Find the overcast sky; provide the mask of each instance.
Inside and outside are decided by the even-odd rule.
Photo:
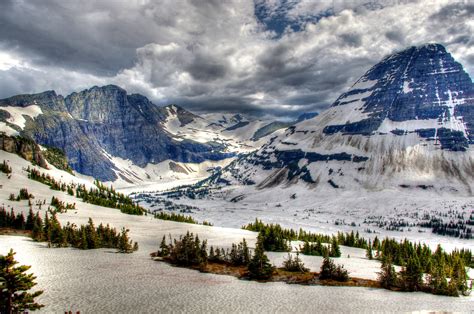
[[[429,1],[420,2],[400,1],[380,1],[254,0],[169,0],[156,1],[138,0],[83,1],[63,0],[22,1],[0,0],[0,98],[23,93],[31,93],[54,89],[64,95],[97,85],[116,84],[130,92],[144,94],[157,104],[176,103],[197,112],[217,110],[283,116],[292,116],[299,112],[320,111],[328,106],[373,65],[392,52],[411,46],[431,42],[443,43],[472,77],[474,73],[474,3],[470,1],[459,2]]]

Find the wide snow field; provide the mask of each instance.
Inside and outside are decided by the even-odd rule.
[[[277,312],[285,313],[322,312],[327,313],[350,312],[380,312],[445,311],[466,312],[473,311],[474,297],[451,298],[420,293],[400,293],[379,289],[290,285],[282,283],[260,283],[241,280],[229,276],[204,274],[191,270],[173,267],[163,263],[153,261],[148,257],[149,250],[156,247],[153,235],[170,231],[179,233],[187,229],[185,225],[157,223],[154,230],[150,230],[149,241],[141,241],[141,249],[133,254],[117,254],[113,250],[105,249],[84,251],[70,248],[50,249],[41,243],[36,243],[26,237],[0,236],[0,251],[5,252],[12,246],[17,252],[17,259],[23,264],[33,264],[32,270],[38,278],[38,288],[46,290],[39,300],[47,305],[41,312],[50,313],[60,313],[69,310],[85,313],[108,313],[189,312],[224,313]],[[198,227],[193,229],[204,237],[210,237],[214,243],[225,242],[239,236],[233,231],[211,228],[207,231]],[[139,241],[147,235],[139,236],[135,231],[132,236]]]
[[[374,217],[381,217],[386,221],[394,221],[403,220],[409,223],[414,223],[418,221],[415,215],[421,218],[424,214],[429,214],[435,217],[439,217],[440,213],[446,214],[452,211],[462,213],[468,218],[474,208],[474,197],[445,194],[439,195],[435,193],[423,191],[400,191],[396,189],[388,189],[376,192],[358,191],[329,191],[322,193],[297,186],[292,188],[278,187],[270,189],[257,190],[251,186],[240,186],[236,188],[224,188],[209,198],[199,199],[182,198],[178,200],[168,199],[178,204],[191,205],[200,209],[188,214],[199,221],[205,220],[219,226],[237,228],[254,221],[256,217],[267,223],[277,223],[286,228],[303,229],[309,231],[328,234],[334,234],[340,231],[345,232],[358,231],[363,237],[372,239],[376,236],[380,239],[388,236],[401,240],[407,238],[412,241],[425,243],[433,249],[440,243],[445,250],[450,251],[455,248],[466,248],[474,250],[474,240],[443,236],[432,233],[431,229],[414,226],[410,227],[403,227],[404,231],[391,231],[378,227],[374,224],[365,224],[364,220]],[[160,209],[160,204],[151,208],[152,203],[142,201],[141,205],[153,210]],[[243,196],[242,200],[235,202],[229,201],[236,196]],[[160,193],[150,193],[151,197]]]
[[[53,191],[43,184],[28,179],[23,169],[30,164],[16,155],[0,152],[0,160],[8,160],[13,169],[11,180],[1,173],[0,199],[5,207],[13,206],[16,211],[28,211],[27,201],[16,202],[7,200],[10,193],[18,194],[19,189],[25,187],[35,196],[34,202],[45,199],[48,205],[53,194],[64,202],[75,203],[78,209],[57,216],[62,223],[86,224],[89,217],[93,218],[95,224],[108,223],[117,229],[124,227],[130,229],[130,237],[140,245],[139,251],[132,254],[117,254],[113,249],[102,249],[85,251],[69,248],[47,248],[46,243],[37,243],[26,237],[12,236],[0,236],[0,254],[6,254],[11,247],[17,252],[16,258],[21,264],[32,265],[31,271],[37,276],[38,288],[46,291],[39,300],[47,306],[41,311],[47,313],[63,313],[70,310],[85,313],[207,312],[332,312],[370,312],[453,311],[470,312],[474,307],[474,296],[457,298],[437,296],[421,293],[399,293],[379,289],[290,285],[282,283],[260,283],[241,280],[229,276],[204,274],[191,270],[173,267],[163,263],[151,260],[149,254],[157,249],[163,235],[176,237],[190,231],[207,240],[209,245],[227,247],[246,238],[251,248],[255,245],[256,233],[235,228],[212,227],[157,220],[150,216],[134,216],[122,214],[119,210],[90,205],[60,191]],[[379,262],[366,260],[364,250],[342,247],[342,257],[334,260],[339,264],[343,264],[352,276],[374,279],[379,268]],[[87,182],[84,180],[54,169],[47,171],[40,169],[66,182]],[[304,263],[313,270],[319,270],[321,257],[302,256]],[[270,259],[276,266],[280,266],[286,254],[282,253],[268,253]],[[45,205],[40,213],[44,217]],[[225,221],[230,222],[231,216]]]

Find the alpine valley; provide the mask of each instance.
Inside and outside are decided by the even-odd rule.
[[[446,224],[460,239],[451,239],[448,245],[465,244],[472,245],[472,241],[462,240],[471,233],[469,225],[473,209],[474,169],[473,133],[474,121],[474,86],[470,77],[441,44],[429,44],[417,47],[411,47],[387,57],[367,71],[348,91],[339,96],[329,109],[310,119],[296,123],[282,131],[275,133],[258,149],[248,154],[239,156],[228,165],[197,184],[168,191],[157,191],[135,194],[152,209],[163,208],[164,200],[173,201],[178,208],[194,207],[193,216],[226,226],[239,227],[254,217],[261,217],[296,228],[303,226],[326,232],[357,229],[361,232],[387,233],[400,238],[406,237],[436,243],[443,238],[431,233],[432,227]]]
[[[40,151],[47,147],[59,149],[65,153],[70,167],[78,173],[121,186],[146,184],[182,180],[188,181],[206,177],[213,169],[226,165],[236,156],[259,148],[271,135],[293,123],[289,122],[266,120],[248,119],[239,114],[209,114],[198,116],[176,105],[161,107],[156,106],[145,97],[138,94],[128,95],[126,91],[114,85],[95,87],[63,97],[51,91],[30,95],[20,95],[0,100],[0,128],[3,133],[3,139],[18,136],[32,140],[41,146]],[[3,149],[12,152],[13,148],[4,144]]]
[[[474,207],[474,83],[461,64],[440,44],[424,44],[393,53],[374,65],[327,109],[320,112],[302,112],[296,119],[258,118],[241,112],[194,113],[175,104],[159,107],[141,94],[131,94],[117,85],[97,86],[62,97],[54,91],[15,96],[0,100],[0,196],[2,202],[0,222],[11,225],[0,226],[0,254],[15,246],[20,262],[32,264],[40,287],[46,291],[39,300],[47,305],[44,312],[157,312],[263,312],[259,302],[265,302],[264,312],[314,312],[316,302],[321,312],[343,312],[472,311],[474,296],[468,296],[474,275],[473,243]],[[350,283],[320,277],[329,254],[339,265],[337,272],[349,271]],[[254,282],[250,268],[259,253],[272,274],[261,282]],[[291,264],[290,256],[296,256],[297,271],[312,278],[307,282],[271,265]],[[197,250],[201,256],[197,264],[176,264],[193,269],[168,266],[176,258],[187,258]],[[404,287],[408,265],[418,265],[416,288]],[[236,251],[253,250],[253,260],[235,267]],[[380,275],[386,265],[400,277],[385,287]],[[113,243],[110,226],[122,230],[118,243]],[[392,248],[395,268],[384,254]],[[114,247],[133,254],[109,254]],[[463,298],[450,298],[433,294],[459,295]],[[412,255],[405,256],[396,249],[407,249]],[[448,288],[446,268],[453,278]],[[24,233],[22,237],[11,235],[12,230]],[[326,285],[351,285],[359,287],[330,287]],[[187,249],[181,256],[170,251]],[[440,269],[438,285],[434,269]],[[129,244],[128,232],[137,245]],[[290,286],[278,281],[303,284]],[[419,291],[411,294],[399,291]]]

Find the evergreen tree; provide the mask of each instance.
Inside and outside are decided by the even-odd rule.
[[[32,274],[25,274],[32,266],[14,266],[19,263],[14,258],[15,252],[11,249],[9,253],[5,256],[0,255],[0,313],[19,313],[27,310],[31,310],[33,311],[42,308],[44,305],[35,302],[35,298],[42,294],[44,291],[37,291],[32,293],[28,292],[31,289],[36,285],[35,281],[36,277]]]
[[[294,259],[290,253],[289,252],[287,258],[283,263],[283,267],[286,271],[293,272],[300,272],[305,273],[309,271],[309,269],[305,267],[303,262],[302,261],[299,256],[299,252],[297,252],[295,257]]]
[[[33,240],[38,241],[42,241],[44,237],[43,232],[43,222],[40,216],[39,217],[39,213],[36,213],[34,220],[32,232],[32,236]]]
[[[242,247],[241,252],[241,261],[243,265],[248,265],[250,261],[250,252],[246,241],[244,237],[242,243],[241,241]]]
[[[325,256],[322,263],[321,270],[319,276],[320,279],[331,279],[333,274],[336,272],[336,266],[332,260],[327,256]]]
[[[46,212],[43,227],[43,239],[48,242],[50,242],[51,237],[50,228],[50,222],[48,214],[48,212]]]
[[[341,255],[341,253],[339,245],[336,237],[332,237],[331,247],[330,256],[333,257],[340,257]]]
[[[366,250],[366,257],[370,260],[374,259],[373,258],[373,254],[372,250],[373,248],[371,244],[370,239]]]
[[[415,253],[413,256],[408,259],[406,266],[403,267],[401,273],[400,272],[401,278],[401,284],[403,289],[407,291],[420,291],[423,285],[423,281],[422,277],[423,275],[423,271],[418,258]]]
[[[249,276],[256,279],[262,279],[262,280],[271,278],[274,268],[269,262],[269,260],[264,251],[263,241],[263,237],[259,234],[257,241],[256,246],[253,257],[250,261],[248,266]]]
[[[343,268],[343,266],[339,265],[336,266],[334,262],[327,256],[323,259],[323,264],[322,264],[319,276],[319,279],[330,279],[343,282],[349,280],[349,278],[348,271]]]
[[[169,248],[167,244],[166,243],[166,236],[163,236],[158,252],[158,256],[162,257],[170,255],[169,254]]]
[[[97,234],[96,229],[93,222],[91,218],[89,218],[88,223],[88,224],[86,227],[86,232],[88,244],[88,249],[93,249],[98,248],[99,240]],[[123,232],[122,235],[123,237]],[[120,247],[119,250],[120,252]]]
[[[86,230],[85,228],[81,228],[81,240],[80,245],[79,247],[84,250],[87,250],[88,248],[88,243]]]
[[[53,213],[52,217],[49,220],[49,226],[48,228],[50,236],[49,239],[49,243],[57,247],[62,247],[67,245],[66,238],[66,236],[63,229],[60,224],[56,216],[57,215]]]
[[[387,289],[390,289],[397,286],[398,283],[397,274],[393,265],[391,261],[391,259],[387,258],[382,262],[381,269],[381,270],[378,274],[378,279],[382,286],[383,287]]]
[[[118,252],[123,253],[129,253],[133,252],[132,240],[129,240],[128,233],[129,230],[123,227],[122,229],[121,236],[120,234],[117,250],[118,248]]]
[[[35,216],[31,208],[30,208],[26,221],[25,225],[25,229],[28,230],[33,230],[35,220]]]
[[[457,254],[454,258],[454,263],[452,272],[451,276],[451,280],[456,286],[457,290],[461,292],[462,294],[466,294],[468,290],[468,286],[467,281],[468,277],[464,263],[464,262]]]

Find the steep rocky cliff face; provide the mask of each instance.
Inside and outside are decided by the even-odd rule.
[[[282,135],[274,137],[257,152],[232,164],[213,180],[232,184],[253,183],[260,189],[282,184],[301,182],[317,189],[364,189],[375,190],[385,188],[427,188],[442,191],[466,191],[471,195],[474,187],[474,117],[474,88],[471,78],[441,45],[430,44],[418,47],[412,47],[387,57],[372,68],[334,102],[330,108],[314,118],[289,127]]]
[[[131,160],[135,165],[144,166],[149,163],[156,163],[169,159],[182,162],[201,162],[205,160],[219,160],[230,155],[216,150],[213,146],[188,140],[177,140],[163,128],[162,122],[166,119],[164,110],[152,104],[146,97],[139,95],[127,95],[126,91],[114,85],[96,87],[64,97],[52,91],[31,95],[22,95],[0,100],[0,111],[7,111],[4,118],[8,118],[8,110],[12,107],[27,108],[38,106],[41,110],[41,114],[30,117],[24,114],[25,124],[16,128],[21,135],[32,138],[40,144],[56,147],[65,152],[73,169],[81,173],[106,181],[112,181],[117,178],[116,167],[109,156]]]
[[[8,136],[0,133],[0,149],[10,153],[14,153],[27,160],[42,167],[47,168],[46,158],[38,145],[34,141],[24,138],[13,136]]]

